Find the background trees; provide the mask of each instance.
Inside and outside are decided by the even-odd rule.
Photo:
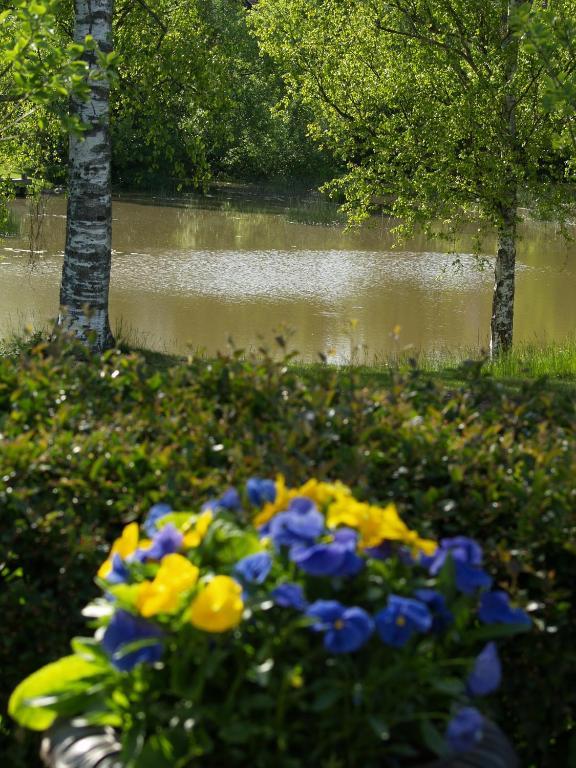
[[[574,0],[405,0],[382,3],[372,0],[261,0],[251,12],[238,0],[118,0],[114,22],[117,34],[117,77],[112,86],[112,179],[127,188],[175,190],[203,185],[211,174],[247,178],[296,177],[335,178],[330,189],[344,195],[350,217],[361,220],[377,202],[400,218],[404,232],[415,226],[452,231],[465,219],[498,230],[491,335],[494,353],[508,349],[512,342],[514,303],[516,234],[519,208],[527,204],[535,214],[563,217],[576,139],[574,126],[576,51],[572,42],[576,11]],[[74,0],[48,0],[39,4],[20,0],[7,11],[1,34],[0,102],[4,112],[4,141],[0,143],[0,167],[15,166],[53,182],[64,182],[63,163],[67,140],[67,92],[87,93],[82,44],[72,40]],[[250,32],[255,29],[261,48]]]
[[[34,169],[36,178],[45,178],[58,153],[58,134],[68,122],[65,106],[65,97],[72,91],[81,92],[84,88],[83,75],[86,67],[80,58],[84,47],[62,39],[56,30],[58,4],[57,0],[30,3],[25,0],[6,1],[0,0],[0,180]],[[14,190],[4,184],[4,200]]]
[[[344,193],[350,214],[360,220],[378,200],[385,200],[392,214],[402,219],[404,230],[414,226],[453,228],[468,218],[497,228],[498,237],[490,343],[495,354],[508,349],[512,344],[516,235],[519,206],[527,201],[536,213],[563,216],[564,206],[558,186],[566,177],[566,159],[558,153],[556,140],[572,117],[546,106],[545,93],[549,80],[537,49],[516,27],[523,17],[538,18],[552,3],[524,0],[396,0],[384,3],[371,0],[261,0],[253,20],[264,51],[274,58],[285,74],[290,94],[314,112],[312,131],[317,140],[346,164],[346,172],[331,187]],[[575,59],[568,47],[549,48],[550,65],[561,74],[572,72]],[[558,0],[555,4],[574,13],[571,3]]]

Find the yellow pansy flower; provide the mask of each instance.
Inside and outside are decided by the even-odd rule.
[[[420,538],[420,537],[416,531],[409,531],[408,536],[404,539],[404,543],[411,547],[413,551],[421,552],[425,555],[430,556],[434,554],[438,548],[437,542],[433,540]]]
[[[139,528],[138,523],[134,522],[125,526],[120,537],[113,544],[108,557],[101,566],[97,573],[98,577],[106,579],[112,569],[114,555],[118,555],[124,560],[136,552],[138,548],[144,549],[150,546],[151,542],[148,540],[139,541]]]
[[[309,498],[320,508],[324,507],[328,502],[345,497],[351,497],[351,489],[339,481],[335,483],[321,482],[312,477],[297,490],[297,495]]]
[[[164,557],[153,581],[145,581],[140,584],[136,604],[141,616],[149,617],[162,613],[173,613],[178,609],[182,594],[196,585],[199,574],[199,569],[180,554],[174,553]]]
[[[341,525],[350,527],[359,531],[361,547],[366,548],[376,547],[384,541],[396,541],[407,544],[414,550],[419,550],[427,554],[433,554],[437,547],[435,542],[428,540],[422,539],[403,522],[397,511],[396,506],[392,503],[383,508],[356,501],[351,497],[342,497],[331,504],[328,510],[327,521],[328,528],[335,528]]]
[[[210,581],[192,602],[190,613],[191,623],[197,628],[208,632],[217,633],[228,631],[240,623],[244,607],[242,596],[242,588],[235,580],[228,576],[218,575]]]
[[[184,531],[183,546],[186,549],[190,549],[198,547],[203,540],[214,517],[212,510],[206,510],[197,517],[192,527],[188,529],[184,526],[183,533]]]
[[[276,490],[276,496],[275,501],[266,503],[254,519],[254,526],[259,527],[265,524],[278,513],[287,509],[291,500],[294,498],[303,496],[310,499],[321,509],[332,500],[351,497],[351,490],[345,485],[339,481],[335,483],[320,482],[315,478],[311,478],[298,488],[287,488],[283,474],[278,474],[275,484]]]

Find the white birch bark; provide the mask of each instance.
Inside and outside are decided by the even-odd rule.
[[[504,191],[498,229],[498,242],[494,275],[494,292],[492,296],[492,318],[490,326],[490,352],[493,358],[511,349],[514,329],[514,297],[516,282],[516,236],[518,209],[518,191],[515,179],[510,179],[510,184]],[[507,0],[502,19],[502,43],[505,55],[504,72],[505,90],[502,102],[502,114],[505,137],[513,154],[518,153],[516,126],[516,100],[514,92],[514,79],[518,65],[519,41],[512,35],[511,18],[515,10],[530,0]]]
[[[108,307],[111,264],[111,239],[112,217],[111,186],[111,154],[109,120],[109,80],[99,67],[96,51],[86,53],[85,58],[89,67],[88,83],[91,96],[85,101],[76,97],[71,98],[71,113],[89,128],[81,136],[71,135],[69,145],[69,189],[66,243],[61,285],[59,325],[96,350],[101,351],[112,346],[114,342],[109,323]],[[114,0],[74,0],[75,8],[74,40],[83,44],[86,36],[91,34],[101,51],[108,53],[112,51],[112,19]]]
[[[498,230],[498,236],[492,308],[490,350],[491,356],[495,357],[510,350],[512,346],[513,338],[517,222],[517,181],[512,177],[507,189],[505,183]],[[511,18],[514,10],[527,0],[508,0],[502,19],[502,38],[505,55],[505,90],[502,102],[502,113],[504,129],[504,139],[513,153],[517,152],[516,109],[514,90],[514,79],[518,64],[518,41],[511,33]]]
[[[515,285],[516,241],[516,207],[512,206],[504,211],[502,223],[498,229],[498,237],[491,324],[491,355],[496,356],[507,351],[512,347],[513,333]]]

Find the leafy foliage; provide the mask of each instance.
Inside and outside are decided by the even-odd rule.
[[[43,344],[17,360],[0,358],[0,525],[2,549],[0,604],[6,629],[0,638],[0,665],[5,671],[5,693],[40,664],[66,652],[69,637],[80,631],[79,610],[95,594],[85,574],[94,572],[106,554],[106,541],[159,500],[188,507],[198,497],[211,497],[234,478],[241,482],[252,475],[280,471],[295,485],[313,474],[320,478],[339,477],[366,500],[396,500],[405,519],[423,534],[454,535],[464,530],[483,542],[498,584],[523,602],[529,594],[538,631],[503,649],[506,673],[497,713],[523,755],[523,764],[546,768],[568,762],[575,705],[574,682],[576,635],[573,576],[576,555],[574,398],[538,382],[513,391],[489,379],[471,377],[463,388],[452,390],[415,371],[392,379],[388,387],[373,389],[362,385],[353,374],[323,367],[306,374],[269,359],[246,361],[235,355],[162,370],[151,369],[138,355],[109,354],[86,365],[73,356],[53,356]]]
[[[378,201],[403,220],[405,229],[416,224],[432,227],[472,216],[497,226],[502,223],[506,207],[515,206],[516,192],[527,195],[545,210],[562,211],[552,183],[542,195],[541,181],[562,181],[565,173],[562,158],[554,155],[555,137],[567,115],[543,109],[541,98],[545,77],[540,57],[524,37],[514,35],[509,20],[518,8],[527,7],[536,19],[546,12],[544,2],[462,0],[431,3],[400,0],[386,4],[365,0],[344,3],[339,0],[262,0],[253,19],[263,50],[276,60],[288,83],[290,97],[307,105],[314,115],[313,136],[346,163],[346,173],[335,181],[332,188],[344,193],[351,216],[362,219]],[[565,46],[550,50],[553,65],[561,74],[573,71],[573,52]],[[567,9],[574,14],[570,1],[552,4]]]

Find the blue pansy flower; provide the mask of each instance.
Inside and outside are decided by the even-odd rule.
[[[247,480],[246,489],[249,500],[252,505],[260,507],[264,505],[266,502],[273,503],[276,498],[276,487],[274,481],[267,479],[263,479],[257,477]]]
[[[155,534],[150,547],[144,550],[138,550],[135,554],[135,558],[143,562],[154,560],[159,561],[163,559],[166,555],[176,553],[181,549],[183,540],[183,535],[171,522],[164,526]]]
[[[428,607],[423,602],[410,598],[406,598],[395,595],[390,595],[387,607],[376,614],[375,619],[376,629],[383,642],[397,648],[403,647],[416,632],[425,633],[431,629],[433,621],[432,615]]]
[[[130,671],[136,665],[140,663],[155,663],[162,657],[163,647],[159,639],[163,636],[161,630],[142,618],[137,617],[126,611],[120,610],[115,613],[105,631],[102,641],[102,646],[114,666],[121,671]],[[150,643],[131,651],[123,652],[126,645],[149,640]]]
[[[241,501],[239,493],[237,489],[233,487],[231,487],[224,492],[218,501],[219,506],[225,509],[232,511],[240,508],[241,504]]]
[[[472,696],[482,696],[487,695],[497,690],[501,682],[502,670],[496,644],[493,642],[489,642],[477,657],[475,661],[474,666],[467,679],[467,691]]]
[[[324,633],[324,647],[332,653],[349,653],[357,650],[367,642],[374,630],[374,623],[371,617],[364,609],[357,607],[347,608],[337,601],[329,600],[318,600],[308,607],[306,615],[313,619],[312,630]]]
[[[290,547],[295,546],[311,546],[324,531],[325,525],[324,517],[313,504],[301,512],[297,507],[275,515],[267,526],[266,534],[270,537],[277,548],[284,546]]]
[[[404,565],[408,566],[421,565],[424,560],[429,560],[432,558],[427,558],[419,553],[416,557],[413,552],[409,547],[403,546],[399,546],[398,542],[384,541],[376,547],[365,548],[364,553],[368,558],[384,561],[389,559],[394,556]]]
[[[482,739],[484,726],[484,719],[481,713],[476,709],[472,707],[464,707],[459,710],[450,721],[446,733],[446,741],[453,752],[466,752],[474,749]]]
[[[457,589],[464,594],[470,595],[480,589],[489,589],[492,585],[492,578],[482,569],[459,561],[455,561],[455,580]]]
[[[270,556],[267,552],[259,552],[242,558],[234,567],[233,572],[234,577],[243,584],[262,584],[269,575],[272,565],[272,560]]]
[[[492,579],[481,567],[483,559],[482,549],[476,541],[467,537],[459,536],[451,538],[442,539],[438,548],[433,556],[421,558],[421,563],[427,566],[431,575],[436,576],[443,568],[449,557],[454,561],[455,569],[455,578],[457,589],[465,594],[472,594],[479,589],[483,588],[488,589],[492,584]]]
[[[115,553],[112,558],[111,569],[105,580],[110,584],[115,585],[125,583],[129,580],[129,572],[125,562],[119,554]]]
[[[461,536],[450,538],[445,538],[441,540],[439,546],[434,555],[425,559],[429,565],[429,570],[432,575],[437,575],[444,565],[448,557],[451,556],[455,562],[462,562],[472,566],[481,567],[483,560],[483,554],[482,549],[476,541],[470,538]]]
[[[292,546],[290,557],[305,573],[316,576],[340,577],[356,575],[362,568],[365,562],[356,553],[357,533],[351,529],[341,528],[334,532],[332,542],[314,544],[307,547]]]
[[[432,589],[423,588],[415,591],[415,597],[427,605],[432,614],[432,630],[439,633],[444,631],[447,627],[453,623],[454,617],[447,605],[444,595],[437,591]]]
[[[390,559],[394,554],[395,548],[391,541],[383,541],[382,543],[375,547],[364,548],[365,555],[370,558],[384,561]]]
[[[290,607],[300,611],[305,611],[308,606],[308,603],[304,595],[303,588],[299,585],[291,582],[287,582],[277,586],[271,593],[272,598],[277,605],[283,607]]]
[[[288,510],[298,512],[302,514],[309,512],[317,508],[313,500],[312,500],[307,497],[296,497],[291,499],[288,505]]]
[[[531,621],[528,615],[521,608],[512,608],[510,605],[509,596],[503,591],[494,591],[482,594],[478,615],[481,621],[487,624],[507,624],[530,625]]]
[[[157,503],[151,507],[143,524],[143,529],[151,539],[158,530],[157,521],[166,516],[172,512],[172,507],[166,503]]]
[[[234,488],[230,488],[222,494],[223,495],[216,499],[210,499],[201,506],[201,512],[209,510],[215,513],[223,509],[231,511],[239,509],[241,505],[241,500],[238,491]]]

